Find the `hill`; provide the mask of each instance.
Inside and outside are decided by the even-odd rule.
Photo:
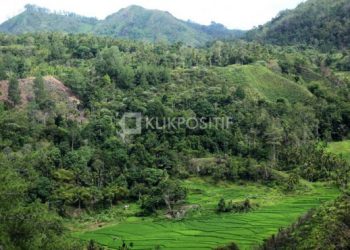
[[[198,24],[188,21],[179,20],[173,16],[168,12],[157,10],[149,10],[139,6],[132,5],[108,16],[105,20],[99,20],[92,18],[84,17],[71,13],[52,12],[46,9],[32,5],[26,5],[26,10],[22,13],[12,18],[0,25],[0,32],[16,34],[33,32],[56,31],[71,33],[93,33],[99,35],[153,42],[163,41],[172,43],[179,42],[194,46],[203,45],[207,42],[218,39],[230,39],[242,36],[244,32],[239,30],[230,30],[220,24],[214,23],[208,26]]]
[[[348,194],[344,194],[332,203],[326,204],[315,210],[312,210],[305,215],[299,218],[299,220],[291,226],[285,229],[279,231],[279,233],[269,238],[260,248],[265,250],[276,249],[349,249],[350,245],[350,223],[349,225],[350,198]]]
[[[0,25],[0,32],[3,32],[15,34],[36,32],[51,31],[60,31],[70,33],[80,33],[87,32],[91,31],[94,26],[98,20],[94,18],[90,18],[84,17],[71,13],[55,13],[51,12],[47,9],[39,7],[32,5],[26,5],[25,8],[26,8],[24,12],[12,18]]]
[[[233,93],[242,88],[248,98],[254,100],[260,100],[262,99],[271,102],[275,102],[280,99],[285,99],[292,103],[299,102],[306,102],[312,99],[312,95],[305,86],[296,83],[286,78],[282,75],[274,72],[269,69],[268,68],[258,64],[253,64],[251,65],[232,65],[225,67],[214,67],[210,69],[204,69],[176,70],[174,74],[175,75],[176,87],[177,97],[182,98],[190,93],[194,96],[201,95],[206,99],[205,93],[215,92],[215,90],[220,92],[223,85],[230,90],[228,91]],[[192,84],[184,84],[184,82],[188,83]]]
[[[51,103],[60,108],[59,109],[58,113],[67,112],[68,116],[66,116],[81,122],[86,119],[83,116],[83,112],[78,111],[78,105],[82,102],[71,90],[71,89],[64,85],[62,82],[51,76],[45,76],[44,79],[44,87],[49,99],[50,103],[46,104],[49,107],[47,111],[52,113],[53,109]],[[34,87],[34,77],[27,78],[18,80],[21,100],[20,108],[24,109],[29,106],[31,102],[35,100]],[[8,103],[8,89],[9,81],[0,81],[0,102]],[[36,118],[38,118],[41,112],[36,113]]]
[[[326,50],[330,48],[348,48],[350,43],[350,2],[347,0],[310,0],[303,3],[301,3],[296,9],[283,11],[276,17],[266,24],[255,29],[249,32],[248,37],[251,40],[259,40],[279,45],[283,45],[304,44],[316,46]]]
[[[263,98],[270,101],[276,101],[280,98],[284,98],[291,102],[303,102],[311,98],[311,94],[305,87],[294,82],[286,78],[281,75],[270,70],[266,67],[259,65],[247,65],[241,66],[235,65],[227,67],[226,72],[223,72],[221,68],[217,69],[222,72],[220,73],[227,76],[232,79],[232,81],[238,85],[246,87],[251,89],[259,98]]]
[[[55,78],[50,76],[44,78],[45,89],[49,92],[50,97],[56,101],[64,101],[72,105],[76,105],[80,104],[80,100],[75,96],[69,88],[68,88],[61,82]],[[31,78],[21,79],[19,81],[19,86],[21,94],[21,101],[22,105],[27,105],[29,101],[34,99],[34,95],[33,84],[34,79],[32,76]],[[7,98],[8,81],[0,81],[0,101],[7,101],[8,97]]]

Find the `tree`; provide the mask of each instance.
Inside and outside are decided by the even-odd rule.
[[[279,145],[280,147],[281,143],[283,131],[278,120],[272,120],[267,129],[265,132],[265,134],[266,144],[269,145],[270,149],[270,158],[273,164],[277,163],[276,162],[276,159],[278,147]]]
[[[35,78],[34,83],[34,89],[35,99],[36,103],[40,105],[41,104],[45,101],[46,97],[45,87],[44,84],[44,80],[42,76],[40,75],[39,75]]]
[[[128,65],[124,61],[123,57],[118,48],[119,47],[113,47],[104,49],[97,57],[96,68],[98,72],[102,75],[108,74],[114,81],[118,87],[123,88],[128,88],[132,87],[134,82],[135,76],[133,69]]]
[[[0,241],[0,245],[5,249],[50,249],[54,250],[65,249],[83,249],[79,243],[74,243],[67,239],[61,218],[49,211],[48,206],[37,201],[29,203],[29,198],[27,195],[29,188],[29,184],[14,168],[19,162],[15,162],[0,154]],[[28,178],[35,178],[34,175]]]
[[[8,97],[10,102],[15,106],[20,104],[21,102],[21,98],[20,94],[19,83],[17,79],[13,77],[12,77],[9,82],[8,89]]]
[[[226,210],[226,203],[224,198],[221,198],[217,206],[217,211],[220,212],[225,212]]]
[[[291,173],[288,178],[287,183],[287,190],[290,191],[291,191],[295,190],[300,181],[300,179],[298,175],[294,173]]]
[[[245,97],[246,96],[244,88],[242,86],[238,86],[238,87],[235,92],[235,97],[236,97],[241,100],[243,100]]]

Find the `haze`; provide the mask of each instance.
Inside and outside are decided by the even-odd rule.
[[[83,1],[61,0],[7,0],[2,2],[2,7],[0,13],[0,23],[1,23],[23,11],[26,4],[33,4],[53,10],[60,10],[72,12],[86,16],[96,17],[102,19],[122,8],[132,5],[139,5],[148,8],[168,11],[178,18],[185,20],[191,20],[203,24],[208,24],[212,21],[224,24],[227,28],[249,29],[264,23],[270,20],[282,10],[296,7],[300,3],[304,0],[218,0],[175,0],[99,0]]]

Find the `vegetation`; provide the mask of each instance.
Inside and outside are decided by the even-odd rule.
[[[128,217],[116,224],[113,219],[111,225],[91,230],[87,229],[74,233],[73,236],[86,240],[93,239],[97,242],[113,249],[118,249],[122,241],[133,244],[133,249],[151,249],[158,248],[165,249],[174,248],[191,249],[195,248],[202,249],[211,249],[234,241],[240,249],[251,249],[261,243],[263,239],[278,231],[279,227],[286,227],[293,222],[302,214],[310,209],[318,206],[323,202],[334,199],[339,193],[336,189],[323,186],[319,184],[312,184],[309,191],[298,194],[286,195],[274,188],[246,183],[242,185],[224,183],[216,184],[210,184],[210,180],[195,179],[184,180],[184,184],[189,190],[187,207],[192,207],[187,213],[186,218],[179,221],[157,218],[142,218]],[[216,209],[219,196],[238,202],[243,199],[248,198],[260,204],[259,208],[246,213],[217,213]]]
[[[16,106],[16,105],[20,104],[21,100],[19,85],[19,83],[17,79],[15,78],[11,78],[9,82],[8,89],[8,95],[9,101],[10,101],[12,105]]]
[[[50,212],[68,218],[89,211],[104,211],[122,202],[137,203],[140,209],[137,215],[144,216],[164,211],[173,218],[180,218],[184,215],[176,209],[186,200],[188,193],[178,180],[191,176],[211,177],[216,181],[240,182],[247,181],[278,187],[287,192],[298,190],[299,176],[310,181],[331,181],[343,189],[347,189],[349,165],[337,157],[328,153],[317,141],[347,138],[349,131],[348,83],[332,74],[325,74],[319,60],[327,60],[326,56],[314,50],[303,50],[292,48],[281,54],[285,48],[241,42],[215,42],[210,47],[196,49],[177,45],[147,44],[94,37],[87,35],[64,35],[57,33],[14,36],[0,35],[3,77],[11,76],[11,83],[17,78],[36,76],[33,82],[34,98],[25,105],[14,107],[5,103],[0,114],[1,138],[1,154],[26,182],[31,183],[24,200],[30,205],[38,201],[49,204]],[[190,129],[185,126],[175,130],[160,130],[144,127],[141,135],[119,137],[115,131],[120,131],[119,122],[124,112],[140,112],[149,117],[205,117],[233,117],[233,124],[227,130],[220,127]],[[79,101],[79,110],[71,109],[57,101],[49,101],[54,93],[40,75],[53,75],[69,86]],[[328,67],[327,72],[338,69],[335,63]],[[220,198],[230,199],[223,196],[216,198],[214,208]],[[77,119],[76,111],[85,119]],[[73,96],[67,95],[67,101]],[[334,88],[333,81],[338,82]]]
[[[247,212],[251,210],[253,208],[249,199],[247,199],[242,202],[235,202],[229,201],[226,205],[225,199],[223,198],[221,198],[218,204],[217,209],[218,212]]]
[[[52,12],[47,9],[32,5],[26,5],[26,10],[22,13],[12,18],[0,25],[0,32],[4,32],[14,34],[19,34],[31,32],[51,32],[82,33],[89,33],[98,35],[153,42],[168,42],[170,43],[181,42],[188,45],[198,46],[217,39],[230,39],[243,36],[244,32],[239,30],[230,30],[220,24],[213,23],[209,26],[201,25],[192,22],[179,20],[167,12],[155,10],[148,10],[138,6],[132,5],[115,13],[110,15],[105,20],[98,20],[94,18],[83,17],[73,13],[59,12]]]
[[[337,142],[333,142],[328,145],[328,151],[332,153],[340,156],[349,162],[350,162],[350,142],[349,140],[345,140],[343,141]]]
[[[228,249],[257,247],[267,238],[294,222],[300,215],[341,194],[343,198],[314,212],[320,222],[306,216],[306,226],[293,226],[284,233],[266,242],[266,247],[284,245],[311,248],[318,248],[317,235],[325,236],[328,226],[336,231],[346,222],[347,193],[349,189],[350,167],[348,156],[350,129],[350,75],[348,65],[350,52],[343,33],[317,46],[307,39],[293,41],[293,47],[260,43],[259,39],[252,41],[232,40],[209,42],[212,37],[225,36],[226,30],[216,23],[206,27],[177,20],[169,14],[133,6],[100,21],[69,14],[56,14],[37,7],[27,6],[27,11],[2,26],[15,22],[13,33],[23,33],[20,27],[31,20],[38,31],[46,30],[45,23],[57,22],[59,30],[71,33],[42,32],[14,35],[0,34],[0,217],[0,248],[12,249],[100,249],[104,246],[115,249],[176,248],[191,249],[209,249],[231,243]],[[347,236],[329,234],[324,244],[330,248],[346,246]],[[136,41],[114,39],[109,35],[118,34],[130,26],[130,22],[141,25],[142,33],[135,25],[126,37]],[[124,128],[133,128],[140,120],[127,117],[131,113],[141,114],[141,133],[130,134]],[[333,7],[326,10],[342,14],[342,23],[347,24],[347,14],[338,9],[339,1],[335,1]],[[156,38],[151,31],[161,24],[166,34]],[[310,0],[296,10],[317,6]],[[200,44],[207,42],[203,47],[190,47],[187,43]],[[173,120],[180,121],[178,126],[166,126]],[[97,28],[102,36],[75,33],[95,33]],[[137,39],[168,42],[145,43]],[[324,211],[335,211],[328,218]],[[132,19],[120,21],[126,14]],[[194,126],[198,118],[203,126]],[[313,33],[303,31],[305,37]],[[317,25],[320,35],[324,31]]]
[[[291,226],[285,229],[281,229],[277,235],[274,235],[266,241],[259,249],[307,249],[311,248],[328,249],[345,249],[349,248],[349,241],[350,243],[349,232],[350,228],[349,221],[350,197],[346,194],[339,198],[334,202],[323,206],[317,209],[312,210],[305,215],[299,218],[298,221]]]
[[[350,41],[349,25],[350,15],[350,3],[346,0],[310,0],[300,4],[295,10],[288,10],[280,12],[278,16],[273,19],[268,23],[257,28],[249,32],[248,37],[250,39],[257,39],[271,43],[281,45],[286,45],[299,44],[315,46],[325,51],[329,51],[331,49],[339,49],[348,48]]]

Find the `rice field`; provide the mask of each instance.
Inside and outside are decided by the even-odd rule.
[[[130,217],[120,223],[91,231],[76,232],[72,236],[85,240],[93,239],[99,243],[111,249],[118,249],[124,240],[127,244],[133,243],[132,249],[138,250],[145,249],[209,249],[232,242],[236,243],[241,249],[250,249],[262,242],[263,239],[277,232],[279,228],[287,226],[308,210],[319,205],[324,202],[334,199],[339,193],[337,189],[320,184],[310,184],[310,189],[297,194],[285,195],[276,189],[258,185],[212,184],[202,179],[192,179],[184,181],[184,185],[189,189],[188,203],[201,205],[199,211],[191,214],[181,221],[177,221],[161,218],[144,218]],[[249,198],[252,202],[261,205],[249,213],[225,213],[219,214],[214,211],[221,196],[226,199],[239,200]]]

